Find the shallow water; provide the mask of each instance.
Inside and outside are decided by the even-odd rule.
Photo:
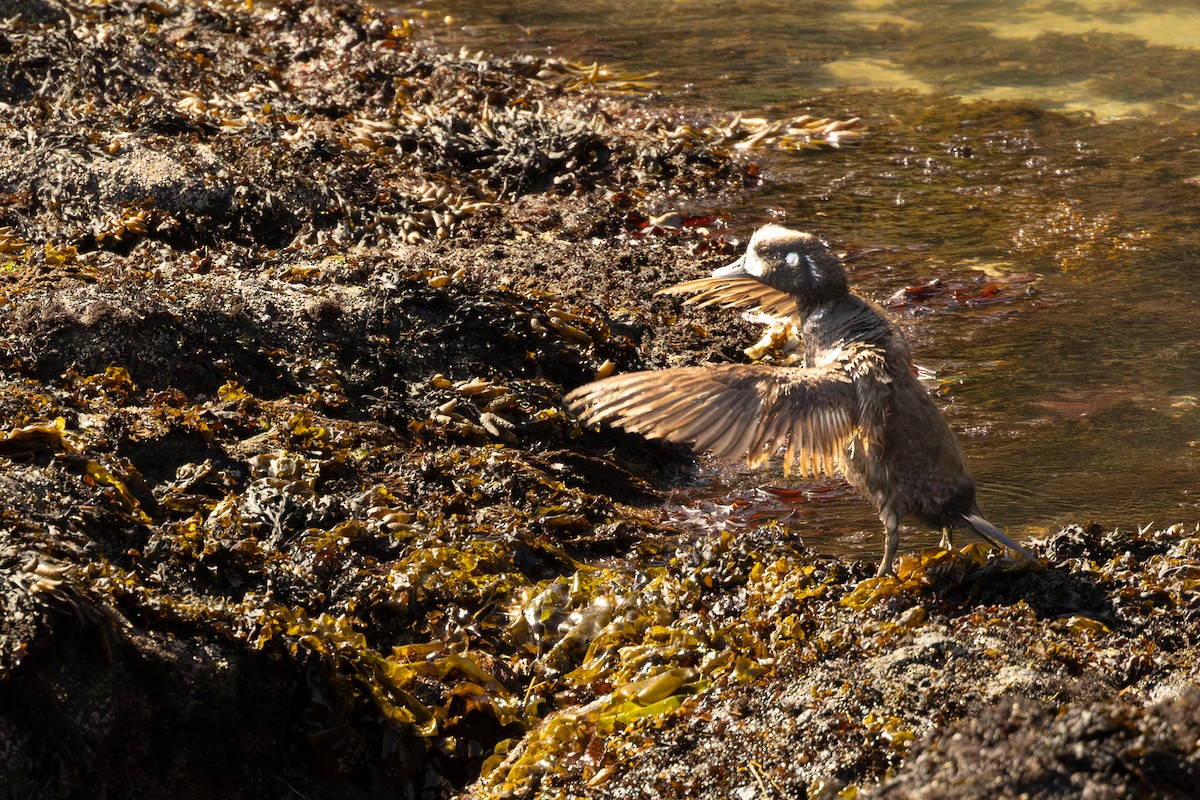
[[[779,2],[473,2],[441,1],[421,5],[445,42],[498,53],[523,51],[605,63],[633,73],[651,72],[664,101],[776,117],[801,113],[864,117],[872,126],[869,141],[854,152],[765,156],[773,184],[721,213],[739,233],[771,217],[831,238],[848,254],[847,267],[859,291],[879,301],[934,278],[960,286],[998,281],[1001,302],[976,306],[933,300],[898,309],[920,365],[934,371],[948,417],[961,436],[987,517],[1023,538],[1071,521],[1123,527],[1200,521],[1200,348],[1194,330],[1200,299],[1196,278],[1200,247],[1200,101],[1194,93],[1200,62],[1200,12],[1186,2],[997,2],[846,0]],[[879,525],[867,503],[836,490],[781,499],[758,488],[772,485],[804,493],[805,485],[777,474],[710,469],[696,479],[702,497],[682,492],[672,513],[711,520],[776,518],[822,549],[865,554],[879,552]],[[913,531],[904,540],[909,547],[937,541]]]

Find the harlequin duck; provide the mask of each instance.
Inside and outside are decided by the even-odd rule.
[[[982,516],[959,442],[931,397],[915,376],[908,345],[882,309],[852,293],[838,258],[818,236],[768,224],[755,232],[743,257],[706,278],[686,282],[659,292],[669,294],[695,293],[688,303],[757,307],[779,316],[791,316],[801,327],[804,365],[790,367],[732,364],[644,371],[610,377],[579,387],[565,398],[570,409],[585,423],[604,422],[650,437],[688,444],[729,461],[741,459],[755,468],[782,450],[785,474],[797,467],[802,475],[839,472],[874,505],[886,530],[886,547],[876,574],[892,574],[901,521],[911,517],[943,532],[942,545],[949,548],[952,529],[965,526],[995,546],[1008,548],[1024,559],[1032,555]]]

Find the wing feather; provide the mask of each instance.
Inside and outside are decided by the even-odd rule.
[[[762,310],[775,316],[799,318],[799,311],[794,298],[790,295],[770,287],[755,278],[747,277],[716,278],[710,277],[685,282],[657,291],[657,295],[673,295],[695,293],[684,303],[704,307],[719,304],[726,308],[745,307]]]
[[[670,421],[664,421],[662,427],[669,431],[660,438],[665,438],[671,441],[682,442],[695,441],[698,437],[702,436],[725,416],[725,410],[717,406],[709,406],[705,412],[694,420],[685,428],[676,428],[670,425]]]
[[[746,393],[739,397],[735,407],[729,408],[726,416],[727,427],[715,441],[703,447],[719,457],[731,461],[738,460],[749,451],[750,444],[762,425],[770,421],[764,420],[757,412],[760,404],[757,398]],[[698,439],[697,446],[701,446]]]
[[[843,366],[836,362],[825,366],[781,368],[762,365],[729,365],[681,368],[616,375],[578,388],[565,398],[569,407],[584,423],[605,422],[653,438],[662,438],[712,451],[717,457],[732,461],[742,459],[755,467],[780,450],[785,449],[784,472],[797,468],[802,475],[831,474],[839,467],[846,447],[859,432],[858,396],[854,382]]]

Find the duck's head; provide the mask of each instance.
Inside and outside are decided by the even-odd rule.
[[[769,224],[758,229],[753,235],[743,256],[736,261],[713,272],[713,278],[752,277],[776,290],[793,295],[801,308],[810,308],[848,293],[847,281],[839,261],[822,240],[812,234],[796,231],[773,224]]]

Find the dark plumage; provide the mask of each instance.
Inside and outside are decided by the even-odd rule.
[[[1029,558],[1026,550],[982,517],[976,502],[976,492],[957,439],[932,399],[915,377],[907,343],[880,309],[851,293],[838,259],[818,237],[769,224],[755,233],[743,258],[705,278],[667,288],[663,293],[696,293],[688,302],[704,305],[756,306],[776,315],[791,315],[802,327],[805,366],[723,365],[669,369],[619,375],[582,386],[565,397],[570,409],[586,422],[605,422],[649,437],[691,443],[728,461],[744,458],[749,466],[759,466],[782,449],[785,474],[798,464],[801,474],[840,473],[875,506],[886,529],[886,549],[877,573],[890,574],[898,546],[900,521],[911,516],[943,533],[943,546],[949,547],[951,529],[965,526],[991,543]]]

